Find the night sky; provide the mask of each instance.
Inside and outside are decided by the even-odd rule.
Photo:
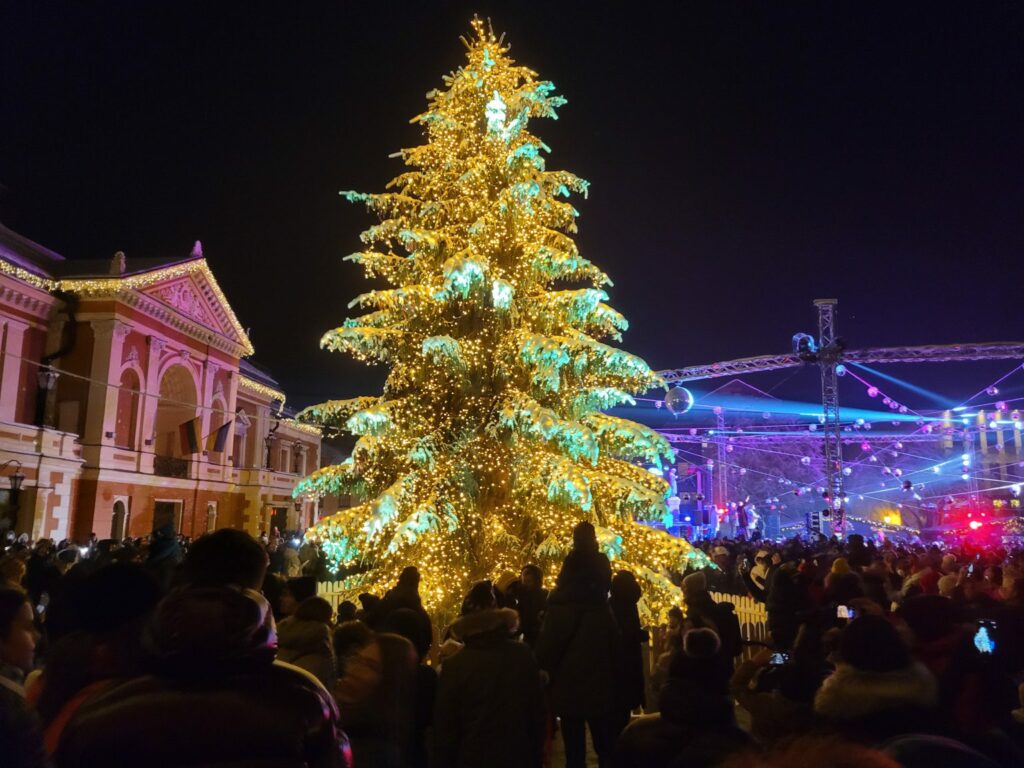
[[[476,11],[508,33],[514,57],[553,81],[568,101],[558,122],[536,121],[530,125],[554,150],[548,168],[567,168],[592,181],[590,200],[579,200],[581,250],[615,280],[611,302],[632,321],[624,344],[657,369],[787,350],[793,332],[814,329],[813,298],[838,297],[842,333],[852,346],[1021,339],[1024,229],[1024,6],[1018,3],[723,2],[690,3],[502,2],[206,2],[6,2],[0,11],[0,151],[1,217],[8,226],[71,258],[186,256],[196,238],[256,348],[256,360],[271,369],[296,404],[377,391],[382,372],[318,350],[319,335],[347,317],[347,301],[367,287],[358,268],[342,262],[372,218],[337,195],[339,189],[379,191],[402,167],[388,154],[421,141],[408,120],[425,107],[424,94],[462,61],[461,36]],[[950,381],[925,381],[939,391],[985,386],[985,376],[943,366]]]

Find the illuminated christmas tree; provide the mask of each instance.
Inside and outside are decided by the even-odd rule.
[[[563,101],[549,83],[508,57],[508,46],[477,18],[463,68],[444,78],[444,88],[430,92],[428,110],[412,120],[423,127],[428,143],[399,153],[407,169],[380,194],[342,193],[351,201],[365,203],[382,221],[361,234],[366,249],[348,258],[393,287],[361,294],[349,306],[369,311],[324,335],[321,346],[390,368],[382,396],[332,401],[306,409],[299,418],[359,436],[350,460],[318,471],[299,485],[296,494],[352,494],[363,503],[321,521],[306,535],[324,546],[334,563],[357,571],[345,584],[354,593],[386,590],[406,565],[417,565],[422,575],[421,593],[429,610],[443,613],[458,605],[471,582],[517,572],[526,562],[538,562],[553,575],[570,547],[572,527],[581,519],[591,520],[614,566],[633,570],[647,588],[649,604],[661,611],[680,597],[666,575],[704,557],[686,542],[635,521],[661,519],[665,512],[666,482],[644,467],[671,459],[671,448],[655,430],[602,413],[661,382],[644,361],[600,341],[620,339],[627,320],[606,303],[609,277],[580,254],[573,240],[578,212],[566,199],[573,193],[587,194],[588,182],[568,172],[546,170],[547,146],[529,131],[530,118],[554,118]]]

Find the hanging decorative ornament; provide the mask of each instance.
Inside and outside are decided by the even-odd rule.
[[[883,404],[888,406],[891,405],[892,401],[889,397],[884,397],[883,400]],[[869,393],[870,395],[870,390]]]
[[[998,388],[994,386],[991,386],[986,389],[986,394],[990,396],[995,396],[999,394]]]
[[[819,425],[815,424],[810,424],[808,427],[809,431],[813,432],[817,431]]]
[[[898,411],[902,414],[907,414],[909,410],[906,406],[902,405],[900,405]]]
[[[809,466],[811,462],[811,461],[810,457],[806,456],[802,456],[800,460],[801,464],[805,466]]]
[[[869,461],[873,462],[877,462],[878,461],[877,456],[873,455],[872,454],[869,458]]]
[[[879,391],[877,387],[872,386],[867,388],[867,396],[874,398],[879,395]]]
[[[871,444],[865,441],[860,444],[861,451],[867,452],[871,450]]]
[[[694,398],[691,392],[684,387],[676,386],[671,389],[665,397],[664,402],[665,406],[675,417],[687,413],[693,406],[694,402]]]
[[[852,474],[852,470],[853,471],[851,467],[847,466],[848,467],[844,467],[842,471],[844,476],[848,477]]]

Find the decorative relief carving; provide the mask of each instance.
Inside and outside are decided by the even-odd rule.
[[[190,280],[179,280],[179,281],[155,288],[148,293],[169,305],[184,315],[212,329],[219,329],[219,325],[211,315],[203,298],[198,294]]]

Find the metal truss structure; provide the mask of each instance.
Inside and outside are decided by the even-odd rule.
[[[785,433],[762,433],[750,430],[721,433],[726,442],[741,446],[754,441],[759,445],[764,444],[781,444],[814,440],[822,440],[833,437],[822,432],[809,432],[802,430]],[[898,441],[905,444],[918,443],[932,443],[950,433],[945,429],[943,434],[918,432],[905,434],[877,433],[867,433],[863,432],[851,433],[843,432],[841,439],[844,445],[866,443],[887,445]],[[709,443],[709,438],[705,435],[694,435],[658,430],[671,443]]]
[[[892,347],[848,351],[837,333],[836,299],[820,299],[813,302],[818,312],[818,337],[816,345],[812,343],[788,354],[759,356],[658,372],[667,384],[680,384],[693,381],[786,369],[811,364],[820,368],[823,429],[817,435],[821,437],[826,477],[826,500],[833,513],[833,527],[841,536],[845,528],[845,494],[842,469],[844,432],[840,420],[837,369],[843,363],[914,363],[1024,359],[1024,342],[998,342]],[[774,435],[770,439],[782,438],[806,440],[810,435],[803,433],[794,437]],[[666,435],[673,442],[690,442],[683,435]],[[720,435],[724,422],[724,416],[717,410],[717,422]],[[717,441],[721,461],[725,438],[719,437]],[[906,436],[895,439],[908,440],[918,437]],[[935,440],[933,435],[923,435],[924,439]],[[869,439],[866,434],[857,437]]]
[[[859,363],[902,363],[971,361],[1017,359],[1024,359],[1024,342],[992,342],[988,343],[933,345],[845,350],[842,356],[844,362]],[[693,381],[786,369],[809,364],[795,354],[758,356],[708,364],[658,371],[668,384],[682,384]]]

